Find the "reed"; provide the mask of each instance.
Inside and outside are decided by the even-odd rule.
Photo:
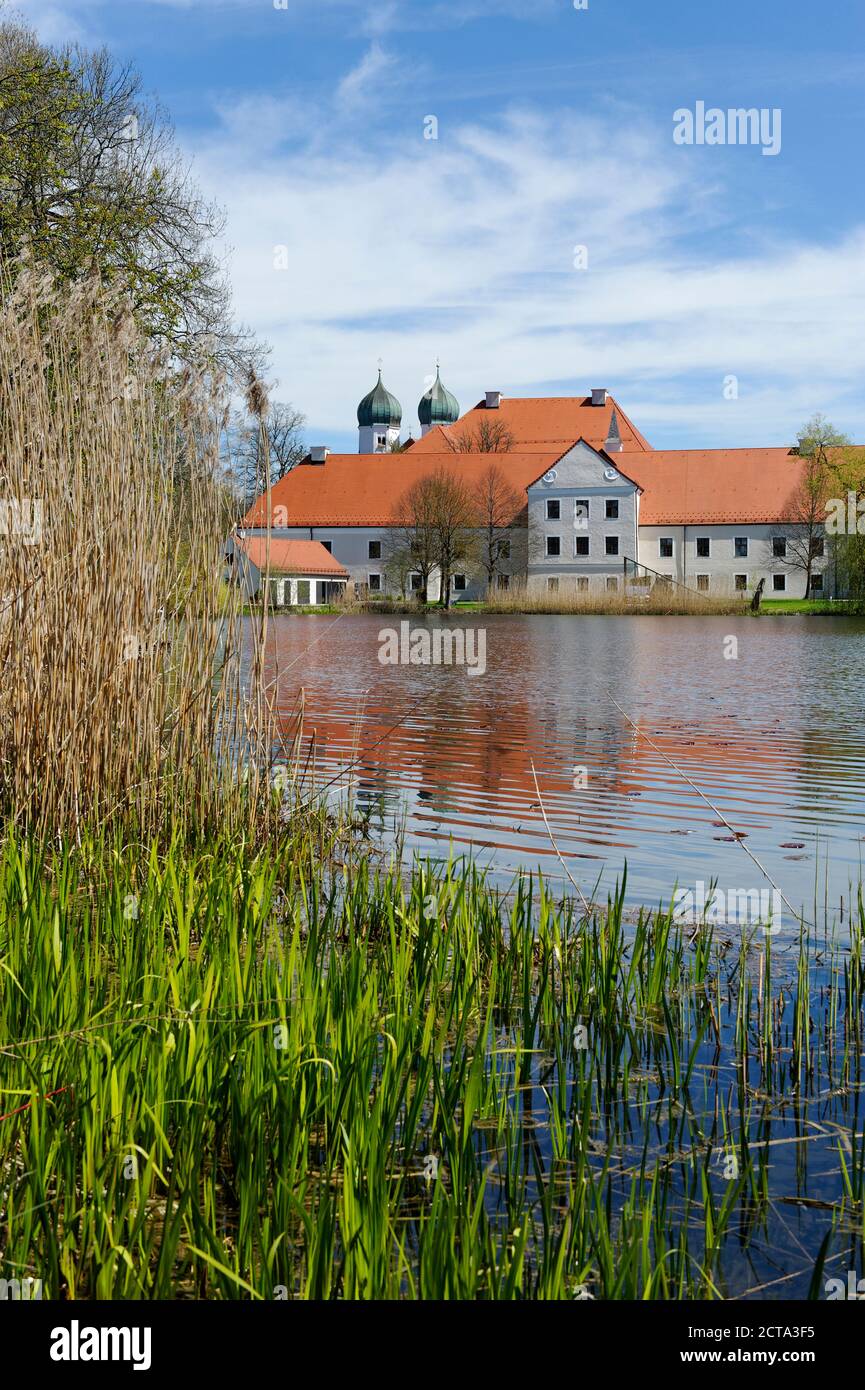
[[[747,601],[737,596],[705,595],[678,585],[655,584],[649,589],[621,585],[616,591],[578,591],[564,580],[557,591],[529,590],[523,586],[491,593],[482,605],[485,612],[498,613],[585,614],[620,615],[625,614],[710,616],[715,615],[745,615],[749,610]]]
[[[4,571],[0,609],[0,814],[41,833],[71,832],[120,815],[146,835],[179,816],[202,828],[249,814],[250,797],[239,798],[237,768],[241,752],[253,770],[254,794],[269,736],[266,713],[242,685],[237,595],[223,583],[226,494],[219,477],[218,454],[227,387],[203,345],[199,366],[180,373],[149,350],[122,298],[91,280],[61,294],[47,275],[28,265],[0,271],[0,548]]]

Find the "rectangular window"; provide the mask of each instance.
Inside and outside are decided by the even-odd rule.
[[[618,555],[619,551],[619,541],[618,537],[612,536],[607,536],[605,539],[605,555],[612,556]]]
[[[308,605],[310,602],[310,580],[299,579],[296,584],[296,603],[299,605]]]
[[[772,542],[773,550],[773,558],[782,559],[786,558],[787,550],[787,542],[785,538],[774,537]]]
[[[825,546],[823,538],[812,538],[812,558],[824,558]]]
[[[414,573],[410,577],[410,587],[412,591],[420,591],[422,587],[421,575]]]
[[[784,592],[786,589],[786,574],[776,574],[772,576],[773,584],[773,591],[778,592]]]
[[[509,584],[510,576],[506,574],[499,574],[497,577],[497,586],[500,591],[505,591],[509,589]]]
[[[578,576],[576,580],[576,587],[578,591],[584,591],[589,589],[589,579],[585,576]]]
[[[323,540],[319,543],[330,553],[332,553],[332,540]]]
[[[734,554],[735,558],[748,558],[748,538],[740,537],[734,538]]]
[[[559,588],[559,581],[558,577],[549,577],[547,580],[547,589],[551,592],[557,592]]]
[[[466,574],[455,574],[453,577],[453,587],[455,591],[464,591],[466,588]]]
[[[698,537],[696,541],[696,552],[698,558],[710,558],[710,553],[711,543],[709,537]]]
[[[377,434],[375,437],[375,445],[376,451],[384,451],[386,446],[387,438],[385,434]]]
[[[590,552],[590,544],[588,536],[575,536],[575,556],[588,556]]]
[[[697,587],[698,591],[709,591],[709,576],[705,574],[697,574]]]
[[[607,520],[614,520],[619,519],[619,501],[614,499],[607,499],[605,503],[605,514]]]
[[[606,586],[607,590],[613,592],[618,591],[619,586],[617,577],[611,576],[606,579]]]
[[[368,543],[368,559],[381,559],[381,541],[375,540],[370,540]]]
[[[509,560],[511,555],[511,544],[510,540],[502,540],[500,547],[500,558],[502,559]]]
[[[576,528],[583,530],[587,529],[589,520],[589,499],[575,499],[574,506],[574,523]]]
[[[561,505],[559,499],[548,498],[546,502],[546,516],[548,520],[558,521],[561,517]]]
[[[823,580],[824,578],[822,574],[812,574],[811,579],[811,587],[812,591],[823,592],[824,583]]]
[[[380,592],[382,587],[381,581],[382,577],[380,573],[370,573],[368,576],[368,584],[370,592]]]
[[[561,539],[557,536],[548,536],[546,539],[546,553],[547,557],[559,557],[561,553]]]
[[[747,589],[747,574],[736,574],[734,578],[735,589],[738,591],[743,591]]]
[[[669,537],[663,537],[659,539],[659,552],[660,558],[667,559],[673,558],[673,539]]]

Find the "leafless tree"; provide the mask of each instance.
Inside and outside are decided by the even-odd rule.
[[[404,600],[407,596],[410,574],[417,569],[410,548],[404,544],[400,532],[390,532],[386,535],[383,548],[384,572],[388,588],[397,588]]]
[[[430,579],[437,565],[437,543],[434,493],[430,487],[428,478],[421,478],[412,483],[400,497],[395,505],[391,521],[390,542],[393,551],[401,551],[411,559],[411,570],[420,576],[419,600],[423,603],[427,603]]]
[[[497,453],[508,452],[513,449],[515,441],[513,434],[502,420],[481,418],[474,428],[465,428],[457,434],[443,433],[448,445],[454,452],[469,453]]]
[[[421,575],[423,598],[427,602],[429,580],[433,570],[438,569],[440,576],[442,604],[446,609],[450,607],[450,580],[457,564],[472,559],[478,517],[477,504],[470,487],[456,470],[441,467],[413,483],[400,499],[395,510],[395,533],[401,544],[412,554],[415,571]]]
[[[478,538],[479,564],[486,577],[488,592],[492,592],[497,574],[502,571],[502,561],[510,557],[513,521],[524,505],[524,500],[511,485],[501,468],[496,463],[489,463],[472,490],[480,533]]]
[[[270,460],[270,486],[275,485],[305,457],[306,449],[302,433],[306,422],[304,415],[288,403],[271,402],[261,424],[255,419],[237,412],[226,436],[226,464],[245,511],[266,488],[265,459]]]

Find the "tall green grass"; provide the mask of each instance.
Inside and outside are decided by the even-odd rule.
[[[811,1234],[797,1237],[806,1252],[831,1232],[833,1253],[862,1239],[862,929],[856,924],[852,949],[824,947],[822,975],[806,942],[782,971],[763,937],[736,948],[707,929],[687,932],[662,911],[626,925],[620,897],[591,921],[580,921],[541,884],[520,880],[507,897],[495,893],[470,869],[416,867],[408,879],[345,849],[344,830],[324,820],[262,850],[228,835],[202,849],[179,842],[147,853],[106,835],[53,849],[10,835],[0,861],[0,1115],[0,1275],[42,1279],[46,1295],[74,1298],[715,1298],[759,1282],[764,1248],[791,1275],[809,1259],[777,1248],[779,1202],[794,1194],[808,1200],[807,1164],[819,1164],[821,1200]],[[793,1152],[805,1168],[791,1184]]]

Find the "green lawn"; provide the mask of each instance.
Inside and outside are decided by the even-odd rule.
[[[836,615],[855,614],[862,611],[860,605],[853,601],[835,600],[763,600],[762,611],[771,614],[827,614]]]

